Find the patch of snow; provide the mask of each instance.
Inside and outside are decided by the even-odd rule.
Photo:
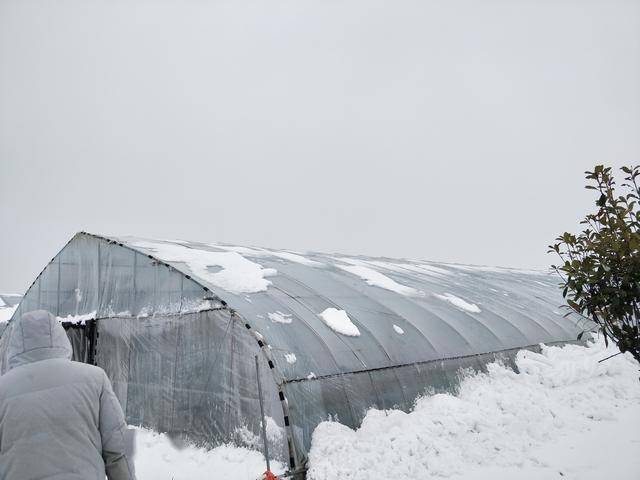
[[[264,341],[264,336],[259,332],[254,330],[253,333],[255,337],[259,340]]]
[[[404,330],[400,327],[394,324],[393,323],[393,328],[395,332],[401,335],[405,334],[404,333]]]
[[[10,307],[4,307],[0,308],[0,323],[4,323],[9,321],[12,317],[14,313],[17,308],[17,304],[16,306]]]
[[[279,251],[269,250],[268,252],[272,255],[295,263],[299,263],[304,265],[316,267],[324,266],[324,264],[320,262],[313,260],[307,258],[299,254],[294,253],[286,251]]]
[[[176,239],[162,239],[167,242],[180,244],[187,245],[191,244],[194,242],[182,240]]]
[[[521,350],[516,357],[519,374],[499,363],[488,364],[488,372],[465,376],[456,395],[440,394],[419,398],[412,412],[370,410],[359,429],[355,431],[334,421],[321,423],[313,434],[308,476],[310,480],[386,478],[400,480],[449,478],[453,480],[515,479],[536,480],[543,479],[598,480],[609,478],[620,480],[635,480],[640,470],[640,429],[630,427],[640,424],[640,387],[637,362],[628,354],[616,356],[602,363],[597,362],[618,351],[612,347],[606,348],[602,339],[587,346],[542,347],[541,354]]]
[[[234,444],[243,447],[251,449],[259,449],[261,445],[261,438],[250,430],[244,425],[236,427],[234,431]]]
[[[278,273],[275,269],[266,268],[245,258],[239,253],[234,251],[218,252],[194,249],[182,245],[168,244],[146,241],[136,241],[130,245],[150,251],[157,257],[166,262],[178,262],[185,263],[194,275],[203,279],[213,285],[235,294],[262,292],[272,283],[264,278]],[[221,271],[213,272],[208,269],[220,266]]]
[[[271,321],[275,323],[289,324],[292,323],[292,315],[290,314],[286,314],[279,311],[277,311],[273,313],[268,313],[268,316]]]
[[[262,249],[249,247],[240,246],[236,246],[217,244],[209,244],[209,246],[221,249],[238,253],[243,255],[252,256],[256,257],[261,256]]]
[[[239,253],[248,256],[258,258],[271,256],[283,259],[292,262],[315,267],[320,267],[325,265],[320,262],[307,258],[301,254],[295,253],[288,251],[265,249],[266,248],[233,246],[225,245],[211,244],[211,246],[222,249]]]
[[[294,364],[297,360],[297,358],[295,354],[293,353],[288,353],[284,355],[286,361],[290,364]]]
[[[217,300],[208,298],[204,299],[192,298],[194,299],[185,299],[181,302],[176,302],[162,303],[156,306],[154,311],[151,307],[146,307],[145,309],[147,316],[150,314],[156,315],[161,314],[169,314],[178,312],[182,314],[189,313],[195,313],[213,309],[220,309],[224,305]]]
[[[406,286],[401,284],[381,273],[371,268],[360,265],[341,265],[337,264],[336,267],[355,275],[366,281],[368,285],[374,286],[395,292],[407,296],[420,296],[424,295],[422,292],[412,287]]]
[[[59,317],[61,316],[56,317],[58,321],[62,323],[62,322],[69,323],[77,325],[85,325],[86,321],[95,320],[97,316],[97,311],[93,311],[87,314],[75,315],[68,315],[65,317]]]
[[[165,435],[139,428],[136,431],[136,442],[135,467],[137,480],[208,480],[212,478],[212,471],[217,478],[244,480],[256,480],[266,469],[264,456],[258,451],[230,445],[223,445],[211,450],[207,450],[190,446],[179,448]],[[278,474],[284,472],[286,466],[272,459],[272,470]],[[267,417],[267,434],[276,435],[275,429],[269,427],[271,423]]]
[[[352,322],[345,310],[339,310],[335,308],[327,308],[319,315],[326,324],[333,330],[338,333],[348,336],[360,336],[360,332],[356,325],[352,323]]]
[[[284,427],[280,427],[274,419],[270,416],[266,416],[266,432],[268,443],[276,444],[282,441],[285,436],[285,432]]]
[[[479,307],[475,304],[470,303],[450,293],[446,293],[442,295],[436,294],[433,295],[440,299],[448,302],[460,309],[472,313],[480,313],[481,311]]]

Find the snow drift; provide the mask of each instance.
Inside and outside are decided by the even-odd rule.
[[[587,478],[590,473],[605,479],[611,472],[602,472],[602,455],[581,455],[577,466],[566,465],[569,446],[580,444],[580,437],[606,427],[622,415],[640,422],[640,386],[637,363],[629,356],[620,355],[601,363],[597,362],[617,351],[612,348],[605,348],[603,340],[587,346],[543,347],[541,354],[520,350],[516,360],[520,374],[498,363],[489,364],[487,373],[466,374],[457,395],[441,394],[419,398],[412,412],[369,410],[360,429],[355,431],[338,423],[324,422],[316,428],[311,449],[309,479],[314,480],[390,478],[396,480],[459,476],[463,478],[496,478],[496,469],[511,469],[512,474],[530,473],[530,478]],[[637,452],[640,447],[640,434],[635,428],[630,431],[633,438],[619,441],[620,447],[609,454],[621,469],[616,478],[634,479],[640,470]],[[630,430],[629,425],[619,424],[613,430],[619,435]],[[543,455],[544,446],[551,443],[555,446]],[[488,476],[486,468],[493,469]]]

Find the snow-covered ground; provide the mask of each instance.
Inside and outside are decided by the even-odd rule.
[[[178,448],[171,442],[167,436],[139,428],[136,433],[136,451],[135,460],[136,476],[138,480],[209,480],[213,479],[230,480],[257,480],[266,469],[264,458],[262,454],[256,451],[245,448],[224,445],[209,451],[192,447]],[[284,465],[277,463],[272,463],[272,471],[279,473],[284,472]]]
[[[499,364],[490,364],[488,374],[467,375],[457,396],[440,394],[421,398],[411,413],[373,410],[368,413],[361,428],[355,431],[337,423],[324,422],[314,432],[309,475],[310,480],[361,479],[382,478],[396,480],[447,478],[455,480],[506,479],[532,480],[555,479],[597,479],[636,480],[640,478],[640,373],[638,364],[629,356],[620,355],[601,363],[597,361],[617,352],[600,340],[589,346],[544,347],[542,354],[522,351],[518,355],[519,375]]]

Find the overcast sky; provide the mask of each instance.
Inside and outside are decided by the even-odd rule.
[[[618,165],[640,162],[640,1],[291,0],[287,1],[0,0],[0,291],[23,293],[35,276],[77,230],[168,238],[510,266],[545,267],[555,259],[545,253],[547,246],[561,230],[576,229],[579,219],[592,207],[592,197],[583,188],[583,171],[597,163]]]

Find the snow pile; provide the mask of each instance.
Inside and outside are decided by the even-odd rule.
[[[257,451],[229,445],[224,445],[209,451],[193,447],[177,448],[166,435],[157,433],[144,429],[136,429],[136,445],[135,464],[137,480],[209,480],[213,478],[241,480],[256,480],[266,469],[264,458],[262,454]],[[285,470],[284,465],[272,462],[272,470],[279,474]],[[269,432],[269,420],[267,426]]]
[[[407,296],[421,296],[424,294],[415,288],[403,285],[397,282],[383,274],[369,267],[361,265],[335,265],[339,268],[357,276],[366,281],[368,285],[374,286],[395,292]],[[343,257],[339,259],[346,261]]]
[[[619,355],[602,363],[597,361],[617,352],[599,341],[589,346],[544,347],[541,354],[525,351],[519,352],[517,358],[520,375],[497,363],[490,364],[487,374],[469,375],[463,380],[458,395],[439,394],[418,399],[413,412],[370,410],[359,430],[354,431],[338,423],[327,422],[320,424],[314,432],[310,460],[309,480],[389,478],[401,480],[449,477],[456,479],[514,478],[539,479],[561,478],[578,480],[609,478],[635,480],[640,469],[640,431],[630,425],[640,425],[640,383],[638,379],[638,364],[628,355]]]
[[[181,245],[143,241],[133,242],[132,246],[145,249],[151,252],[160,259],[166,262],[178,262],[185,263],[194,275],[208,282],[229,292],[237,294],[246,293],[253,293],[266,290],[271,282],[264,277],[275,275],[277,273],[275,269],[264,268],[260,265],[244,258],[240,253],[234,251],[220,252],[215,252],[191,248]],[[219,271],[211,271],[217,267]]]
[[[470,303],[450,293],[446,293],[442,295],[434,294],[438,298],[448,302],[460,309],[472,313],[480,313],[481,311],[479,307],[475,304]]]
[[[338,333],[348,336],[360,336],[360,332],[356,325],[352,323],[352,322],[345,311],[332,308],[328,308],[319,315],[326,324],[333,330]]]

